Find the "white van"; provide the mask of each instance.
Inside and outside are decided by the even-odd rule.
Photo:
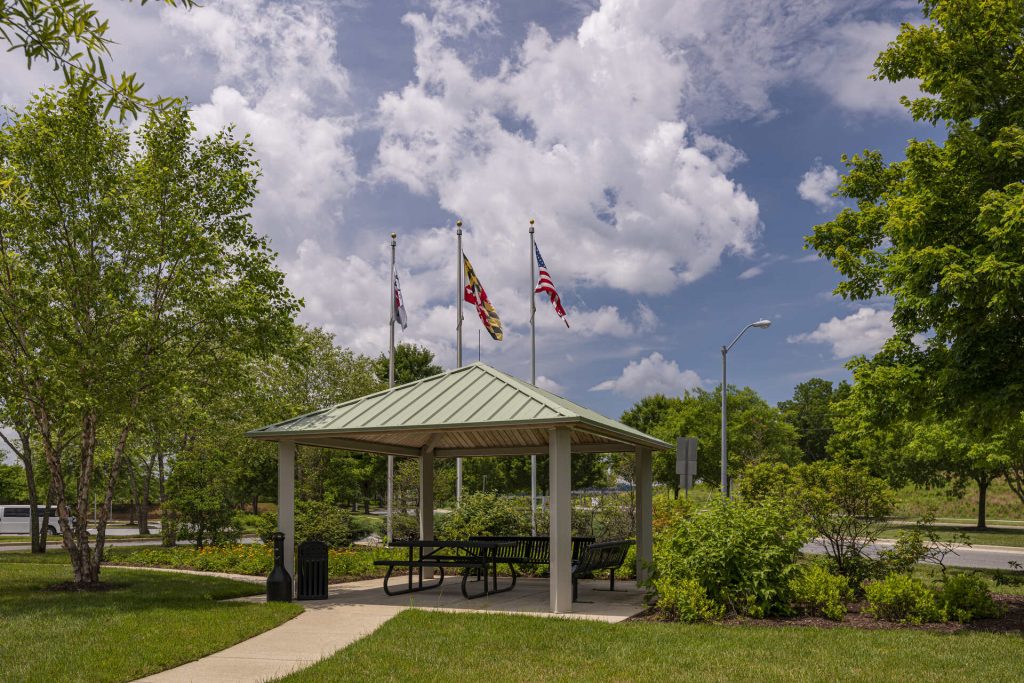
[[[30,509],[28,505],[0,505],[0,535],[15,534],[30,534]],[[48,524],[48,534],[56,535],[59,522],[57,520],[57,512],[55,508],[50,508]],[[42,529],[44,508],[37,508],[38,520],[41,531]]]

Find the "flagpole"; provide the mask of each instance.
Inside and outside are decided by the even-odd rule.
[[[462,334],[463,312],[462,304],[464,296],[463,276],[464,264],[462,245],[462,220],[456,221],[457,229],[457,242],[458,246],[457,269],[457,289],[456,293],[457,331],[456,359],[457,367],[462,368]],[[459,456],[456,460],[456,491],[457,503],[461,501],[463,473],[462,468],[462,460]]]
[[[536,310],[535,301],[536,278],[535,271],[535,253],[534,220],[530,219],[530,226],[529,230],[530,238],[530,283],[529,287],[530,295],[531,363],[531,383],[536,385],[536,350],[535,327],[535,314]],[[537,533],[536,522],[537,478],[537,454],[531,454],[531,525],[532,533],[535,537]]]
[[[388,379],[389,389],[395,386],[395,332],[396,310],[395,274],[396,233],[392,231],[391,236],[390,296],[390,329],[389,352],[389,364]],[[386,538],[389,545],[393,539],[393,492],[394,470],[394,455],[389,455],[387,459],[387,501],[386,524]]]

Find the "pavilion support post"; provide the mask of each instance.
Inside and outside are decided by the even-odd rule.
[[[572,542],[571,513],[571,451],[570,430],[565,428],[558,428],[549,430],[550,548],[550,608],[553,613],[568,613],[572,611],[571,550]]]
[[[653,558],[653,505],[652,501],[653,487],[652,457],[650,449],[638,447],[635,456],[635,498],[636,512],[635,516],[636,530],[636,574],[638,582],[647,580],[649,574],[648,566]]]
[[[420,517],[420,540],[434,540],[433,522],[434,502],[433,494],[434,482],[434,455],[433,450],[424,448],[421,452],[420,459],[420,488],[419,495],[420,507],[419,511]]]
[[[295,472],[296,444],[292,441],[283,440],[278,443],[278,530],[284,534],[284,562],[285,568],[292,577],[296,577],[294,561],[295,539],[294,511],[295,499]]]

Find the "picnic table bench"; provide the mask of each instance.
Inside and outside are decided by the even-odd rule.
[[[502,549],[513,544],[490,539],[485,540],[452,541],[422,540],[393,540],[391,547],[408,547],[408,557],[404,559],[377,560],[373,564],[387,567],[383,585],[386,595],[393,596],[441,587],[445,577],[445,569],[462,570],[463,576],[461,588],[463,596],[469,600],[510,590],[515,586],[515,573],[513,569],[511,585],[498,589],[497,564],[510,562],[499,554]],[[408,568],[407,588],[394,590],[388,584],[396,568]],[[483,576],[483,591],[472,594],[467,590],[467,582],[470,575]],[[424,572],[427,568],[440,570],[434,582],[424,583]],[[414,582],[414,574],[419,576]]]

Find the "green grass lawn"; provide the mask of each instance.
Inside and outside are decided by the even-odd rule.
[[[0,680],[48,683],[58,681],[129,681],[215,652],[276,626],[302,611],[294,604],[225,603],[220,600],[263,592],[262,586],[214,578],[112,568],[103,568],[102,580],[120,587],[104,592],[73,593],[43,590],[47,586],[70,580],[72,574],[64,552],[51,552],[42,557],[16,553],[0,553]]]
[[[939,520],[962,521],[966,524],[977,520],[977,487],[973,482],[968,484],[962,497],[951,497],[945,489],[922,489],[910,486],[897,491],[897,505],[896,516],[905,519],[917,519],[931,510]],[[989,524],[997,521],[1024,521],[1024,505],[1002,478],[992,483],[988,489],[986,511]]]
[[[986,545],[1016,547],[1024,547],[1024,528],[1018,529],[988,529],[980,531],[972,527],[949,527],[941,526],[934,529],[939,540],[951,541],[958,534],[967,536],[970,543],[977,545]],[[882,534],[881,538],[897,538],[899,534],[899,529],[890,529]]]
[[[976,633],[947,635],[908,630],[873,631],[839,628],[697,625],[631,622],[618,624],[518,616],[444,613],[409,610],[384,624],[377,632],[316,665],[281,680],[291,683],[345,681],[448,681],[453,679],[495,681],[759,681],[1021,681],[1024,637]]]

